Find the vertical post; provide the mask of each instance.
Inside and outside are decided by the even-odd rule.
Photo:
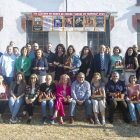
[[[26,43],[30,43],[28,41],[28,15],[26,15],[26,23],[27,27],[26,34]]]
[[[66,48],[68,48],[68,34],[66,30]],[[66,13],[67,11],[67,0],[66,1]]]

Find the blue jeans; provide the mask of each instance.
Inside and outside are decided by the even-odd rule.
[[[18,100],[16,102],[12,96],[9,98],[9,107],[12,115],[15,116],[16,116],[20,108],[24,103],[24,100],[21,98]],[[16,94],[15,96],[17,97]]]
[[[92,106],[91,99],[90,101],[89,99],[85,101],[82,105],[86,106],[87,112],[88,117],[89,115],[92,116],[93,116],[92,110]],[[75,116],[75,109],[76,105],[77,105],[79,104],[75,101],[77,100],[72,100],[70,104],[69,105],[69,116]]]
[[[118,72],[119,74],[119,80],[121,80],[121,76],[122,70],[114,70],[116,71],[112,71],[112,74],[114,72]]]
[[[136,106],[137,109],[140,116],[140,104],[138,103],[128,103],[130,115],[131,115],[132,121],[137,121],[135,109]]]
[[[51,116],[55,115],[54,114],[54,100],[50,99],[52,100],[44,101],[41,102],[42,113],[42,117],[46,117],[47,116],[46,109],[47,103],[49,105],[50,115]]]
[[[13,77],[8,77],[4,76],[4,80],[5,80],[7,85],[8,85],[9,88],[10,86],[13,81]]]

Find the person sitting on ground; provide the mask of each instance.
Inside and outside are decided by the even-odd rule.
[[[100,83],[101,77],[100,73],[94,73],[93,79],[94,77],[94,83],[91,83],[91,88],[92,94],[91,92],[92,97],[91,95],[91,100],[93,104],[93,110],[95,118],[95,124],[100,124],[100,122],[98,118],[99,108],[101,113],[102,119],[102,123],[103,125],[107,124],[105,122],[105,105],[106,99],[105,101],[106,96],[105,91],[105,84],[101,82]],[[100,97],[96,97],[96,95],[98,96],[102,96]]]
[[[28,112],[29,116],[29,119],[27,120],[27,124],[30,124],[31,122],[32,117],[33,115],[34,105],[38,103],[38,98],[37,98],[39,94],[40,90],[40,88],[38,78],[36,74],[33,74],[30,76],[29,83],[30,84],[26,85],[25,100],[26,104],[25,102],[25,107],[23,113],[18,117],[21,119],[25,117],[26,116],[26,112]]]
[[[124,99],[124,96],[128,95],[127,94],[127,90],[125,85],[123,81],[119,80],[119,73],[117,72],[113,72],[112,76],[112,80],[111,80],[107,83],[105,87],[106,89],[106,94],[109,107],[109,122],[112,123],[113,123],[113,115],[115,110],[117,106],[119,106],[122,112],[123,116],[123,118],[124,122],[129,123],[130,123],[130,122],[127,117],[127,105]],[[118,98],[118,93],[119,95],[120,101],[117,101],[116,98]]]
[[[71,81],[69,76],[65,74],[63,74],[60,78],[60,82],[57,86],[56,95],[57,98],[56,99],[55,112],[52,118],[50,119],[55,119],[57,118],[57,114],[59,110],[60,121],[60,124],[63,124],[63,118],[61,117],[65,116],[64,109],[63,110],[63,105],[65,105],[71,102],[72,101],[71,94]]]
[[[42,114],[43,120],[42,118],[42,123],[45,124],[46,122],[47,113],[46,112],[46,107],[48,103],[49,107],[50,113],[51,118],[50,118],[50,123],[52,124],[55,122],[53,121],[55,120],[51,119],[53,117],[54,113],[54,101],[55,97],[56,87],[55,83],[52,82],[52,78],[51,75],[47,75],[46,78],[46,83],[42,83],[40,87],[40,95],[39,97],[40,97],[42,93],[45,93],[46,97],[50,97],[50,99],[46,100],[41,100],[41,98],[39,98],[39,101],[40,103],[41,101]]]
[[[129,80],[130,84],[128,85],[127,86],[127,91],[128,97],[126,99],[129,109],[129,110],[133,123],[134,126],[138,126],[137,121],[135,109],[136,106],[137,109],[140,116],[140,85],[135,83],[137,82],[137,79],[135,75],[131,75],[129,78]],[[135,99],[132,98],[136,97],[135,98]],[[132,101],[137,101],[135,102]]]
[[[77,80],[72,83],[71,90],[71,94],[73,99],[70,104],[69,107],[69,113],[70,119],[70,123],[74,123],[75,109],[76,105],[82,105],[86,106],[87,112],[89,123],[93,124],[95,122],[92,119],[93,114],[92,113],[92,104],[90,99],[89,98],[91,95],[90,85],[89,82],[88,83],[85,79],[85,74],[81,72],[79,74],[78,72],[77,79]]]
[[[4,85],[3,79],[4,81],[4,77],[1,73],[0,75],[0,123],[4,122],[3,121],[2,116],[8,104],[9,90],[8,86],[5,84]]]
[[[20,108],[24,103],[25,101],[24,99],[26,87],[26,83],[24,79],[24,75],[23,77],[22,73],[18,73],[16,79],[16,81],[13,81],[10,87],[10,93],[11,97],[9,99],[9,105],[10,111],[12,115],[12,118],[10,119],[10,123],[15,123],[19,120],[18,119],[16,116]]]

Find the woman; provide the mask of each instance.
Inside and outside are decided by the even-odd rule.
[[[136,53],[133,49],[132,47],[129,47],[126,52],[124,59],[123,58],[124,72],[125,84],[128,85],[129,83],[129,79],[130,75],[136,75],[136,72],[139,66],[138,61],[136,57],[137,54]]]
[[[65,74],[63,74],[60,78],[60,82],[57,86],[56,95],[57,98],[56,99],[55,112],[52,118],[50,119],[55,119],[57,118],[57,114],[59,110],[60,121],[60,124],[63,124],[63,118],[61,117],[65,116],[64,112],[63,105],[65,105],[71,102],[72,101],[71,94],[71,82],[69,76]]]
[[[133,123],[134,126],[138,126],[137,121],[135,109],[136,106],[137,109],[140,116],[140,85],[136,84],[136,82],[137,80],[135,75],[131,75],[129,78],[129,80],[130,84],[128,85],[127,86],[127,91],[128,97],[126,99],[127,102],[129,107],[129,110]],[[137,103],[133,103],[133,101],[132,101],[134,96],[136,97]]]
[[[19,118],[21,119],[25,117],[26,116],[26,112],[28,112],[29,116],[29,120],[28,118],[27,123],[29,124],[31,123],[32,115],[33,117],[34,103],[35,105],[38,101],[37,98],[39,94],[40,88],[38,78],[36,74],[32,74],[29,80],[29,85],[26,85],[25,100],[26,104],[25,102],[25,107],[24,111],[20,116]]]
[[[31,46],[28,42],[26,45],[26,47],[29,53],[30,51],[31,53]]]
[[[100,122],[98,118],[98,116],[99,110],[100,110],[102,118],[102,124],[104,125],[106,124],[105,119],[105,101],[106,103],[105,97],[106,99],[105,90],[105,84],[101,82],[99,81],[101,81],[101,77],[100,73],[94,73],[94,78],[93,76],[94,80],[94,83],[91,84],[91,88],[92,92],[91,100],[93,104],[93,110],[95,118],[95,124],[100,124]],[[94,97],[97,95],[103,95],[100,97]]]
[[[121,49],[117,46],[115,46],[113,50],[113,54],[114,53],[111,57],[112,69],[112,74],[115,70],[116,71],[119,73],[119,81],[121,79],[121,75],[122,71],[123,67],[122,69],[123,63],[122,58],[119,54],[121,53]],[[117,68],[116,68],[117,64],[120,66],[122,66]]]
[[[107,45],[106,48],[105,53],[110,54],[110,49]]]
[[[84,46],[81,52],[81,56],[80,57],[82,64],[81,64],[79,72],[83,72],[85,75],[85,77],[86,75],[85,80],[87,80],[90,84],[93,76],[93,54],[89,46]]]
[[[81,65],[81,61],[78,55],[75,54],[76,52],[74,48],[74,46],[70,45],[67,50],[67,54],[65,59],[65,63],[68,62],[70,63],[70,67],[69,68],[65,68],[65,74],[69,75],[72,82],[74,82],[76,79],[79,69],[79,68]]]
[[[36,52],[36,57],[33,59],[31,67],[31,70],[33,70],[33,73],[36,74],[37,74],[38,78],[40,84],[45,83],[46,73],[46,72],[48,69],[48,64],[47,60],[44,56],[44,54],[42,50],[43,49],[38,49]]]
[[[21,56],[19,56],[18,61],[17,59],[16,66],[17,72],[15,73],[21,72],[25,77],[26,83],[28,84],[31,73],[31,69],[30,71],[32,60],[31,56],[29,56],[29,52],[28,52],[26,47],[23,47],[21,50]]]
[[[55,50],[55,56],[54,60],[55,72],[55,78],[54,78],[56,86],[57,86],[58,83],[60,79],[60,76],[64,74],[64,67],[63,69],[64,64],[64,60],[66,51],[64,45],[62,44],[58,44]],[[55,64],[55,63],[56,62],[60,64],[56,65]]]
[[[20,55],[18,52],[19,52],[19,48],[17,47],[13,47],[13,54],[16,56],[17,60]]]
[[[22,73],[18,73],[16,79],[16,81],[13,81],[10,86],[10,93],[11,97],[9,99],[9,106],[12,116],[11,120],[10,118],[10,123],[16,123],[18,119],[17,118],[16,116],[21,106],[22,105],[23,105],[25,100],[24,100],[26,85],[26,81],[25,83],[24,77]]]
[[[7,85],[3,83],[4,77],[1,73],[0,75],[0,123],[4,122],[3,121],[2,116],[8,104],[9,90],[8,86]]]

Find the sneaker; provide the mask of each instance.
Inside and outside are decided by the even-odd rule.
[[[31,123],[31,119],[30,118],[27,120],[27,124],[30,124]]]
[[[128,124],[130,124],[130,122],[128,118],[127,118],[123,120],[125,121],[124,122]]]
[[[102,119],[102,125],[106,125],[105,119]]]
[[[16,123],[18,121],[17,117],[12,117],[14,118],[10,118],[10,122],[12,123]]]
[[[74,119],[71,115],[70,117],[70,124],[73,124],[74,123]]]
[[[27,115],[22,113],[19,117],[19,119],[22,119]]]
[[[137,121],[133,121],[133,124],[136,128],[138,125]]]
[[[113,124],[113,120],[114,119],[110,118],[108,120],[110,124]]]
[[[94,124],[94,121],[93,121],[91,116],[88,116],[88,120],[90,124]]]
[[[47,117],[43,117],[42,121],[40,121],[44,124],[45,124],[47,119],[45,118]]]
[[[54,124],[54,120],[52,119],[50,119],[50,123],[53,124]]]

